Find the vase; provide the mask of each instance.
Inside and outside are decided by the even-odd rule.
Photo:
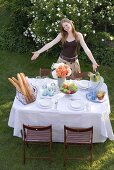
[[[104,80],[102,76],[99,81],[93,82],[95,81],[90,80],[89,88],[89,92],[92,98],[92,100],[95,100],[97,96],[98,91],[101,89],[104,82]]]
[[[61,87],[64,81],[65,83],[66,79],[67,78],[58,78],[58,85],[60,89]]]
[[[93,90],[96,91],[96,94],[102,86],[104,82],[104,80],[102,76],[99,81],[95,82],[91,80],[90,81],[90,86],[89,84],[90,88],[91,89]]]

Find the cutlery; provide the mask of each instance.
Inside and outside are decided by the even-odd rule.
[[[58,101],[58,99],[56,99],[55,102],[55,109],[57,109]]]

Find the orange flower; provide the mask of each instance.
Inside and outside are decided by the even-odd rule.
[[[56,63],[52,65],[52,67],[53,69],[55,65],[55,69],[52,71],[54,72],[52,72],[54,77],[65,78],[68,76],[70,76],[71,72],[70,66],[67,65],[63,63]]]
[[[57,68],[56,69],[56,73],[58,77],[65,78],[67,75],[69,71],[68,68],[69,70],[69,66],[65,65],[61,65]]]

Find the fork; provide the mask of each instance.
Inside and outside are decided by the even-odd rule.
[[[58,101],[58,99],[56,99],[55,102],[55,109],[57,109]]]

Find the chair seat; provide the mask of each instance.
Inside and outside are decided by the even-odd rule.
[[[38,142],[38,141],[41,142],[49,142],[50,140],[50,130],[49,129],[44,131],[36,131],[38,130],[35,131],[27,129],[26,141],[35,142],[35,141]]]
[[[90,144],[91,142],[91,133],[87,132],[83,132],[79,133],[81,132],[76,132],[68,131],[66,137],[67,144],[68,143],[72,143],[76,144],[74,143],[79,144]]]

